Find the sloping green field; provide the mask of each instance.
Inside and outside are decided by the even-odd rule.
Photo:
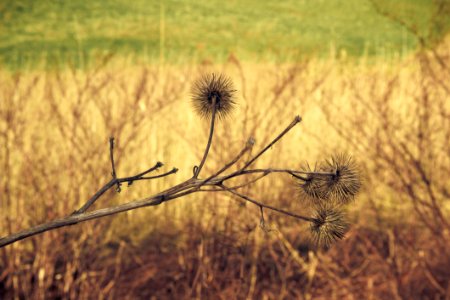
[[[211,61],[222,61],[232,54],[245,61],[288,61],[307,56],[327,56],[345,51],[349,56],[404,54],[417,47],[417,39],[402,26],[377,13],[372,3],[367,0],[294,0],[280,1],[236,0],[186,1],[168,0],[164,1],[124,0],[104,1],[100,0],[84,1],[69,1],[3,0],[0,4],[0,64],[13,69],[33,66],[37,64],[56,65],[70,63],[78,66],[87,64],[94,58],[108,55],[133,57],[141,61],[176,63]],[[424,34],[428,34],[430,21],[435,18],[436,2],[428,0],[374,0],[383,8],[405,20]],[[446,26],[430,30],[442,36],[446,31]]]

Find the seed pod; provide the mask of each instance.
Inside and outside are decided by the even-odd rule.
[[[352,200],[359,191],[361,187],[361,183],[359,171],[355,163],[351,157],[344,154],[336,155],[326,162],[322,168],[325,172],[334,172],[335,175],[324,177],[322,188],[329,198],[340,204],[345,204]]]
[[[315,204],[320,204],[323,200],[327,199],[327,195],[326,191],[323,187],[325,182],[324,183],[325,178],[323,175],[315,174],[304,174],[303,178],[299,178],[300,193],[302,198],[306,198],[310,200]],[[312,169],[307,163],[301,167],[301,170],[305,172],[317,172],[317,166]]]
[[[348,224],[345,220],[343,213],[335,207],[328,205],[323,205],[318,207],[310,227],[314,241],[319,246],[325,246],[327,247],[338,239],[342,239],[348,230]]]
[[[224,118],[232,111],[235,106],[234,95],[236,91],[233,89],[233,85],[231,79],[222,74],[217,74],[214,73],[210,74],[204,75],[197,80],[192,87],[192,100],[195,109],[200,116],[207,118],[211,118],[215,106],[217,116],[220,118]]]

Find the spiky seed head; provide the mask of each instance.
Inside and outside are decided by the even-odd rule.
[[[359,171],[357,166],[352,158],[353,157],[343,154],[333,156],[330,160],[326,161],[322,169],[327,172],[334,172],[335,175],[324,177],[322,189],[327,193],[329,198],[341,204],[345,204],[352,200],[359,191],[361,187],[361,181]]]
[[[224,118],[234,109],[235,105],[234,96],[236,91],[233,87],[231,79],[222,74],[211,73],[202,76],[197,80],[195,81],[192,87],[192,100],[195,109],[200,116],[207,118],[211,118],[213,113],[214,105],[215,100],[215,105],[216,113],[219,118]]]
[[[327,247],[335,241],[343,238],[345,234],[348,230],[348,224],[345,219],[343,214],[340,210],[335,207],[328,205],[323,205],[318,207],[316,212],[311,223],[310,229],[315,243],[319,246],[323,246]]]
[[[316,174],[310,173],[312,174],[305,174],[304,177],[306,179],[300,179],[299,188],[300,186],[300,193],[302,198],[306,198],[313,201],[315,204],[319,204],[323,200],[327,198],[327,194],[325,189],[323,188],[324,184],[324,176]],[[307,162],[301,168],[302,171],[307,172],[318,172],[316,165],[313,170]]]

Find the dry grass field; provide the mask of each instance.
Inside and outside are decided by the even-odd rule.
[[[359,164],[364,177],[363,190],[347,212],[352,225],[345,238],[328,249],[317,248],[311,241],[308,226],[298,220],[270,212],[266,213],[267,229],[261,230],[258,207],[243,204],[227,193],[200,193],[154,207],[144,208],[44,233],[0,249],[0,299],[180,299],[184,298],[225,299],[450,299],[450,147],[450,44],[447,39],[431,51],[424,50],[390,63],[382,59],[347,63],[345,57],[333,59],[307,59],[298,63],[272,64],[244,63],[231,56],[222,64],[180,66],[130,65],[126,62],[105,60],[89,70],[69,69],[54,71],[0,72],[0,165],[0,237],[43,222],[70,214],[111,178],[107,138],[116,138],[116,163],[119,176],[129,176],[150,167],[157,161],[165,162],[164,170],[179,167],[178,173],[164,178],[122,187],[121,193],[110,191],[96,203],[94,209],[126,202],[153,194],[192,175],[192,168],[201,159],[209,125],[192,111],[190,90],[193,80],[205,72],[223,72],[233,79],[237,90],[237,108],[231,117],[220,122],[204,172],[211,173],[235,156],[250,135],[256,139],[256,150],[266,143],[299,113],[304,120],[260,160],[258,166],[297,168],[306,161],[313,163],[336,153],[350,153]],[[246,193],[268,204],[300,213],[310,214],[304,199],[300,198],[295,182],[290,176],[273,174],[245,189]]]
[[[446,299],[450,299],[450,79],[450,5],[448,0],[248,1],[98,1],[51,1],[5,0],[0,5],[0,299]],[[3,237],[37,225],[71,215],[113,177],[109,139],[115,137],[114,159],[117,177],[133,176],[160,162],[165,163],[153,176],[178,168],[177,172],[161,178],[123,183],[119,192],[111,187],[87,212],[146,198],[191,178],[204,154],[210,123],[196,114],[192,101],[192,86],[198,77],[210,73],[224,74],[234,82],[236,107],[229,116],[217,121],[211,149],[199,179],[206,178],[235,157],[252,136],[256,144],[234,167],[240,167],[284,129],[299,114],[303,119],[255,162],[254,168],[301,169],[339,154],[351,154],[362,176],[362,189],[344,211],[350,226],[344,237],[326,248],[316,244],[309,223],[265,208],[259,207],[228,192],[198,192],[153,206],[141,208],[45,232],[2,247]],[[299,182],[286,172],[254,175],[237,191],[270,206],[304,216],[313,216],[314,208],[301,190]],[[244,184],[238,178],[232,184]]]

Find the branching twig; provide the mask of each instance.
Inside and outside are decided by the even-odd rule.
[[[181,197],[201,191],[206,191],[201,187],[213,187],[207,191],[216,192],[229,192],[248,202],[255,204],[259,207],[269,209],[304,221],[313,222],[314,219],[261,203],[245,195],[239,193],[234,190],[244,186],[253,183],[271,173],[304,174],[308,174],[309,172],[285,169],[257,169],[245,170],[264,153],[277,142],[290,130],[302,120],[298,115],[281,133],[252,158],[241,168],[227,175],[219,176],[224,172],[236,164],[242,157],[247,152],[251,149],[254,143],[253,139],[250,139],[236,157],[217,171],[205,179],[199,179],[197,178],[207,156],[211,138],[209,139],[207,148],[201,164],[197,169],[192,178],[150,197],[111,207],[99,209],[91,212],[87,212],[88,208],[109,189],[114,186],[126,182],[131,185],[134,181],[147,180],[164,177],[177,172],[176,168],[162,174],[154,176],[144,176],[160,168],[163,164],[159,162],[149,169],[134,176],[122,178],[117,178],[114,161],[113,150],[113,138],[110,139],[110,153],[113,178],[87,201],[82,207],[70,215],[66,217],[36,226],[0,239],[0,247],[2,247],[28,237],[61,227],[72,225],[82,222],[115,214],[147,206],[154,206]],[[223,182],[232,178],[259,173],[263,174],[243,184],[228,188]],[[335,173],[324,173],[325,175]]]
[[[96,200],[102,196],[105,192],[115,185],[120,186],[121,183],[126,182],[130,185],[135,181],[140,180],[148,180],[163,177],[177,172],[177,169],[175,168],[170,171],[166,173],[155,176],[149,177],[143,177],[147,174],[158,169],[164,165],[160,162],[157,162],[154,166],[150,168],[145,171],[133,176],[122,178],[117,178],[115,173],[114,162],[112,154],[111,155],[111,160],[113,168],[113,178],[98,191],[79,209],[73,212],[73,214],[77,214],[84,213],[88,208],[94,204]],[[114,139],[110,138],[110,143]]]
[[[315,220],[312,218],[296,214],[293,213],[285,210],[279,209],[275,207],[261,203],[247,196],[228,188],[224,185],[220,185],[224,190],[233,194],[247,201],[260,207],[261,208],[266,208],[277,212],[283,214],[299,219],[310,222],[312,222]]]
[[[160,178],[173,174],[175,174],[178,170],[177,168],[173,168],[173,169],[165,173],[159,175],[151,176],[142,176],[134,179],[128,180],[123,180],[126,181],[131,185],[133,181],[146,180],[148,180]],[[126,177],[125,179],[127,179]]]
[[[270,174],[270,172],[264,172],[264,173],[251,180],[245,182],[241,184],[229,187],[227,188],[234,190],[242,188],[252,184],[256,182]],[[223,189],[221,188],[213,188],[209,189],[203,189],[200,191],[220,191]]]
[[[218,171],[206,179],[205,179],[203,183],[207,183],[207,182],[221,174],[239,161],[245,153],[251,150],[255,142],[253,138],[251,138],[247,141],[246,145],[241,151],[233,160],[228,163]]]
[[[300,116],[296,116],[294,120],[289,124],[287,128],[286,128],[270,143],[265,147],[257,154],[245,164],[245,166],[241,169],[244,170],[257,160],[260,156],[276,143],[279,140],[297,124],[301,122],[301,118]]]

